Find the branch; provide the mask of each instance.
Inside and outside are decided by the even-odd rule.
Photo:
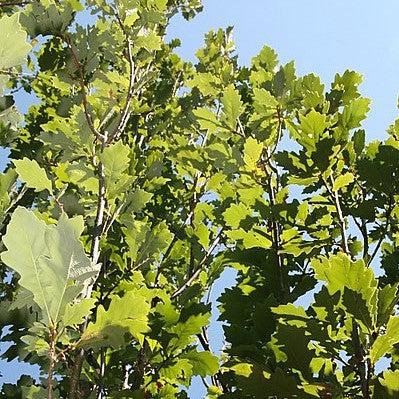
[[[97,171],[99,180],[98,193],[98,200],[96,217],[95,221],[94,230],[92,238],[91,257],[94,264],[98,263],[100,252],[99,250],[100,238],[103,232],[103,223],[105,208],[106,200],[105,196],[106,192],[105,181],[105,173],[103,163],[99,162],[97,167]],[[102,145],[103,149],[105,147],[105,143],[103,141]]]
[[[277,149],[281,139],[283,132],[283,121],[284,121],[280,106],[277,106],[276,111],[276,116],[278,120],[278,123],[277,136],[275,144],[272,150],[269,149],[271,148],[267,148],[268,151],[267,158],[262,162],[270,164],[268,165],[272,167],[272,165],[270,165],[272,157],[273,157]]]
[[[50,326],[50,329],[49,334],[50,332],[49,341],[49,364],[48,368],[47,389],[47,399],[53,399],[53,375],[55,366],[57,359],[55,349],[56,335],[56,331],[54,327],[55,326]]]
[[[76,51],[70,37],[66,35],[63,37],[70,50],[74,64],[78,72],[79,78],[79,84],[81,89],[82,97],[82,102],[86,119],[90,129],[98,140],[101,142],[105,141],[106,138],[95,128],[91,115],[89,111],[86,89],[84,74],[83,70],[83,66],[80,62],[76,53]]]
[[[122,388],[125,389],[130,389],[129,376],[130,378],[130,367],[129,365],[125,365],[124,368],[125,373],[124,377],[123,384]]]
[[[34,74],[23,72],[15,72],[12,70],[5,70],[1,69],[0,71],[0,75],[4,75],[7,76],[22,79],[20,78],[25,78],[33,80],[37,78],[38,77],[38,73]],[[1,2],[0,4],[0,8],[2,6]]]
[[[358,325],[354,320],[352,333],[353,335],[353,340],[355,352],[354,357],[355,355],[355,360],[357,365],[357,369],[360,380],[361,388],[364,399],[370,399],[369,384],[368,373],[366,369],[366,362],[364,356],[365,355],[363,346],[361,345],[358,328]]]
[[[136,374],[135,378],[132,384],[131,385],[130,389],[134,390],[138,390],[143,383],[145,374],[145,372],[148,360],[147,357],[147,353],[149,349],[148,341],[144,340],[143,344],[139,351],[135,364],[134,370]]]
[[[332,190],[328,185],[324,178],[322,178],[322,181],[325,187],[332,199],[334,203],[338,217],[341,234],[342,242],[341,247],[344,253],[350,256],[350,251],[349,251],[347,235],[346,234],[345,221],[339,199],[338,191],[332,191]],[[330,178],[333,184],[332,176],[330,176]]]
[[[97,211],[92,239],[91,254],[92,263],[97,265],[100,253],[100,240],[103,230],[103,222],[105,207],[105,195],[106,191],[105,184],[105,177],[104,168],[101,162],[98,162],[98,169],[99,185]],[[81,349],[77,357],[71,374],[70,387],[70,399],[79,399],[80,395],[79,390],[79,382],[85,354],[83,349]],[[88,299],[91,295],[93,285],[88,287],[84,296]],[[87,316],[82,327],[82,332],[86,329],[89,319]],[[102,148],[106,147],[104,140],[102,143]]]
[[[132,47],[132,43],[128,33],[125,28],[117,12],[114,12],[119,25],[125,36],[127,45],[127,51],[129,67],[129,85],[127,93],[126,99],[119,122],[113,131],[109,136],[107,143],[110,143],[116,139],[121,135],[125,128],[130,116],[130,112],[129,110],[133,96],[134,92],[134,84],[136,77],[135,70],[135,66],[133,58]]]
[[[273,235],[273,243],[274,251],[276,256],[278,273],[279,277],[280,286],[282,297],[282,301],[285,302],[287,294],[286,284],[285,283],[283,273],[283,265],[280,253],[280,248],[281,244],[280,239],[280,227],[274,216],[272,214],[271,218]],[[275,189],[272,185],[272,182],[270,178],[269,189],[270,204],[272,209],[275,207],[275,195],[276,197]]]
[[[0,2],[0,8],[4,7],[13,6],[24,6],[32,3],[32,2],[27,0],[25,1],[20,1],[16,0],[18,1],[10,1]]]
[[[110,218],[107,217],[107,219],[104,223],[103,234],[106,235],[113,224],[119,215],[123,208],[126,204],[127,203],[123,202],[115,210],[113,214],[112,214]]]
[[[224,393],[228,393],[229,391],[228,386],[222,382],[222,374],[219,370],[215,375],[211,377],[212,381],[212,383],[222,389]],[[197,337],[202,347],[205,351],[212,352],[206,335],[206,331],[204,328],[202,333],[197,334]]]
[[[240,135],[241,137],[246,138],[245,131],[243,126],[239,118],[237,118],[237,124],[238,130],[235,130],[234,133],[236,133]]]
[[[176,96],[179,89],[180,84],[181,86],[181,82],[180,80],[183,74],[183,72],[179,72],[178,76],[176,78],[173,88],[172,92],[172,96],[174,97]]]
[[[277,267],[280,285],[282,302],[286,301],[287,294],[289,293],[289,289],[287,289],[286,284],[283,273],[283,264],[280,252],[281,242],[281,235],[280,226],[272,213],[271,218],[271,224],[273,235],[273,245],[277,263]],[[282,120],[280,117],[280,113],[279,108],[277,112],[279,122],[278,129],[278,133],[275,146],[272,150],[269,146],[267,149],[267,157],[265,161],[269,166],[272,171],[276,177],[277,184],[278,186],[279,176],[277,168],[272,164],[272,160],[274,153],[276,150],[282,135]],[[272,211],[275,206],[276,198],[276,187],[273,186],[272,177],[272,173],[269,176],[269,183],[268,187],[269,193],[269,199]]]
[[[13,196],[9,205],[4,212],[5,217],[3,221],[4,222],[0,222],[0,251],[2,248],[1,238],[3,231],[3,230],[7,225],[15,208],[22,199],[27,191],[28,191],[28,187],[24,184],[22,184],[19,190],[20,191],[16,191],[16,183],[14,183],[12,191],[12,193],[15,192],[15,196]]]
[[[369,387],[370,383],[370,378],[365,359],[365,351],[360,340],[359,333],[359,327],[357,321],[353,318],[352,337],[352,341],[355,351],[353,358],[357,366],[357,373],[359,377],[362,393],[364,399],[370,399],[370,391]],[[345,226],[345,222],[339,199],[338,191],[333,192],[328,185],[326,181],[323,178],[322,180],[328,192],[334,201],[339,220],[341,230],[342,242],[342,250],[349,256],[351,256],[348,245]],[[333,179],[330,175],[331,182],[333,185]]]
[[[341,233],[342,239],[342,247],[343,251],[347,254],[351,254],[350,253],[348,245],[348,239],[346,234],[345,221],[339,200],[338,192],[336,190],[334,193],[334,200],[340,224]]]
[[[367,227],[367,221],[368,220],[361,218],[361,225],[358,224],[356,218],[354,218],[357,225],[361,232],[363,239],[363,258],[367,266],[369,259],[369,239]],[[359,182],[358,179],[355,179],[355,182],[359,189],[362,195],[362,200],[363,202],[366,198],[367,194],[365,190]]]
[[[28,188],[24,183],[16,195],[11,201],[9,205],[6,209],[4,213],[5,214],[12,213],[12,210],[18,203],[23,197],[28,190]]]
[[[105,349],[103,348],[101,348],[100,353],[100,362],[99,383],[98,390],[97,399],[103,399],[104,397],[104,390],[103,381],[105,374],[105,355],[104,353]]]
[[[160,264],[158,267],[156,276],[154,282],[154,286],[157,286],[158,284],[162,269],[162,265],[164,261],[165,262],[169,256],[175,244],[178,240],[178,238],[177,234],[175,234],[168,247],[165,252],[163,256]]]
[[[364,219],[361,219],[361,223],[360,224],[356,217],[353,217],[354,222],[358,228],[362,235],[363,241],[363,256],[362,256],[367,266],[368,262],[368,258],[369,244],[366,223]]]
[[[196,192],[199,178],[201,177],[201,172],[197,172],[193,182],[193,186],[191,190],[192,195],[189,206],[189,212],[181,228],[183,230],[189,223],[192,227],[192,221],[195,209],[203,193],[201,190],[198,194]],[[166,251],[164,256],[158,268],[157,273],[155,280],[155,284],[157,284],[162,270],[162,263],[166,260],[178,239],[177,234],[175,234],[169,246]],[[192,245],[190,245],[190,256],[189,269],[187,274],[190,278],[193,268],[194,254]],[[206,143],[209,134],[206,134],[201,145],[202,148]],[[205,187],[206,183],[202,186]],[[207,178],[206,182],[209,180]]]
[[[103,164],[99,161],[97,165],[97,171],[99,182],[98,192],[97,209],[92,239],[91,252],[90,254],[93,264],[97,264],[99,259],[100,251],[100,239],[103,232],[103,222],[106,202],[105,195],[106,191],[105,184],[105,174]],[[63,36],[69,48],[75,65],[78,71],[80,84],[82,95],[82,102],[86,119],[90,129],[96,138],[101,144],[101,151],[105,148],[107,140],[107,136],[100,133],[94,126],[93,121],[88,109],[88,103],[84,78],[83,67],[78,58],[74,47],[69,36]],[[80,399],[79,384],[85,354],[84,349],[80,349],[71,372],[70,383],[70,399]],[[91,296],[93,285],[90,285],[83,296],[87,298]],[[86,329],[89,319],[87,316],[82,326],[82,332]]]
[[[206,253],[202,259],[199,263],[196,270],[193,273],[181,286],[172,293],[171,298],[172,299],[176,298],[177,297],[184,292],[186,288],[192,284],[197,278],[202,270],[203,266],[204,266],[211,255],[213,251],[218,244],[220,240],[221,234],[223,230],[223,227],[216,236],[213,242]]]
[[[194,180],[192,190],[192,196],[189,205],[189,214],[185,223],[185,224],[189,224],[189,226],[193,229],[194,229],[193,220],[195,209],[198,203],[198,199],[197,192],[196,192],[199,179],[202,173],[197,171]],[[188,269],[187,274],[190,277],[194,269],[194,261],[195,259],[194,248],[192,240],[191,239],[190,246],[190,257]],[[206,139],[205,137],[204,142]]]
[[[389,226],[390,222],[390,218],[393,208],[393,201],[392,196],[390,196],[390,200],[387,211],[386,212],[386,220],[384,228],[380,238],[370,258],[367,263],[368,267],[372,262],[376,256],[378,252],[387,233]]]

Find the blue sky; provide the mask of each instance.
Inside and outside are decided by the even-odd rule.
[[[365,79],[362,89],[364,95],[372,98],[372,110],[366,125],[371,139],[383,138],[386,128],[399,114],[396,107],[399,90],[399,42],[397,18],[399,14],[399,2],[392,0],[367,1],[361,0],[232,0],[205,0],[204,12],[196,17],[194,21],[186,23],[180,18],[175,19],[168,35],[182,38],[181,56],[194,58],[195,49],[202,45],[203,34],[210,29],[233,25],[240,63],[245,64],[266,44],[274,48],[278,53],[282,62],[295,60],[298,74],[317,73],[328,86],[336,72],[342,72],[346,69],[353,69],[363,74]]]
[[[397,19],[399,14],[399,2],[392,0],[367,1],[363,0],[245,0],[204,0],[204,12],[191,21],[186,23],[182,18],[174,18],[168,37],[179,37],[182,41],[182,46],[179,52],[184,58],[195,60],[194,53],[202,44],[204,33],[211,29],[233,25],[236,44],[240,63],[245,64],[267,43],[278,52],[281,62],[295,60],[299,75],[314,72],[320,76],[326,85],[330,83],[336,72],[342,72],[346,69],[355,69],[366,77],[361,90],[364,95],[372,98],[372,110],[366,125],[369,139],[384,139],[387,126],[393,122],[399,113],[396,107],[399,90],[399,40]],[[19,363],[11,366],[0,362],[0,370],[4,375],[0,382],[12,382],[23,369]],[[215,291],[214,298],[227,285],[233,281],[233,273],[227,273]],[[190,392],[190,398],[199,399],[204,397],[204,393],[197,382]],[[213,325],[211,333],[218,347],[221,343],[220,326]]]

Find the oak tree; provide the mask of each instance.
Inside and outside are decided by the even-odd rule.
[[[389,127],[387,140],[368,142],[362,126],[371,102],[360,94],[361,75],[351,70],[338,75],[327,89],[316,75],[297,76],[293,62],[281,66],[273,49],[265,46],[247,67],[238,65],[231,28],[208,32],[194,66],[177,55],[178,39],[167,40],[166,34],[171,18],[180,13],[188,20],[202,9],[200,0],[20,0],[0,2],[0,145],[10,152],[6,168],[0,175],[0,211],[1,261],[0,322],[5,361],[17,360],[40,366],[40,376],[23,376],[14,384],[3,384],[0,398],[185,398],[194,376],[202,378],[209,398],[361,398],[368,399],[397,398],[399,394],[399,318],[397,314],[399,271],[399,120]],[[235,285],[227,288],[218,301],[226,345],[218,352],[206,333],[216,304],[209,300],[212,287],[227,267],[238,271]],[[13,99],[17,91],[26,91],[35,99],[26,114],[19,113]]]

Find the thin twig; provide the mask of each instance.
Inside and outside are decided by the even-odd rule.
[[[387,211],[386,212],[386,220],[384,228],[380,238],[370,258],[367,263],[368,267],[372,262],[376,256],[380,248],[388,230],[390,222],[390,218],[393,208],[393,201],[392,196],[390,196],[390,200]]]
[[[104,397],[104,390],[103,381],[105,374],[105,357],[104,348],[101,348],[100,353],[100,374],[98,390],[97,399],[103,399]]]
[[[25,183],[21,186],[21,188],[15,198],[13,198],[10,204],[3,213],[6,214],[6,215],[10,213],[11,213],[12,208],[16,206],[21,199],[22,199],[26,192],[27,192],[28,188]]]
[[[228,386],[223,383],[222,380],[222,375],[220,371],[218,371],[215,375],[211,377],[212,383],[222,389],[224,393],[228,393],[229,391]],[[205,331],[204,327],[202,333],[197,334],[197,337],[203,349],[206,351],[212,352],[210,347],[208,338],[206,334],[206,329]]]
[[[192,193],[192,197],[190,201],[189,208],[189,222],[188,222],[191,228],[194,229],[193,220],[194,213],[198,202],[197,190],[197,186],[199,178],[200,178],[201,172],[197,172],[193,183]],[[190,250],[189,263],[187,272],[187,276],[191,276],[192,273],[194,269],[194,265],[195,257],[193,242],[191,240],[190,245]]]
[[[104,225],[103,234],[106,235],[120,213],[123,208],[126,205],[123,201],[122,203],[114,212],[109,220],[108,219]]]
[[[99,141],[104,141],[104,137],[95,127],[89,109],[87,97],[86,87],[84,75],[83,67],[81,63],[78,58],[76,51],[70,37],[68,35],[64,35],[64,40],[67,44],[70,50],[74,64],[78,72],[79,78],[79,84],[81,89],[82,99],[82,103],[84,110],[85,116],[90,129]]]
[[[281,110],[279,106],[276,109],[276,113],[278,121],[277,136],[276,141],[273,148],[272,149],[268,148],[268,152],[267,157],[263,162],[266,163],[270,163],[271,158],[273,157],[276,151],[281,140],[282,135],[283,131],[283,115],[281,114]]]
[[[211,255],[213,251],[218,244],[220,240],[223,229],[220,229],[219,233],[216,236],[213,242],[193,273],[181,286],[172,293],[171,298],[172,299],[176,298],[177,297],[183,293],[187,287],[191,285],[197,278],[202,270],[203,270],[203,266],[204,266]]]
[[[156,276],[154,282],[154,286],[157,286],[158,284],[162,269],[162,266],[169,256],[174,246],[178,240],[178,236],[175,234],[171,241],[162,258],[162,260],[158,267]]]
[[[362,235],[363,241],[363,259],[366,263],[367,265],[368,261],[368,256],[369,246],[367,230],[366,222],[362,218],[360,224],[356,217],[353,217],[353,220]]]
[[[105,197],[106,192],[105,181],[105,173],[103,164],[100,161],[98,164],[98,171],[99,185],[97,210],[94,228],[94,231],[92,239],[91,256],[93,263],[97,265],[100,253],[99,249],[100,239],[103,231],[103,222],[106,202]],[[105,141],[102,145],[105,146]]]
[[[14,6],[24,6],[32,3],[29,1],[25,0],[27,1],[10,1],[0,2],[0,9],[1,7]]]
[[[285,303],[287,299],[288,289],[287,290],[284,274],[283,260],[280,252],[281,246],[281,227],[276,219],[272,213],[271,216],[271,226],[273,234],[273,245],[276,258],[279,280],[281,292],[281,300]],[[282,134],[283,127],[282,120],[279,116],[278,123],[278,134],[276,140],[276,144],[272,150],[269,146],[267,149],[267,157],[264,162],[266,162],[275,175],[276,177],[276,183],[277,187],[274,187],[272,179],[272,174],[270,174],[269,179],[269,183],[268,187],[269,191],[269,199],[272,211],[275,207],[276,203],[276,198],[279,182],[279,176],[277,168],[273,165],[272,160],[274,154],[280,141]]]
[[[115,16],[121,29],[125,35],[127,47],[127,56],[129,67],[129,84],[125,104],[123,108],[119,122],[111,134],[109,135],[108,142],[109,143],[117,139],[121,135],[125,128],[130,116],[130,107],[134,92],[134,85],[136,77],[135,70],[135,64],[133,59],[132,44],[129,34],[126,30],[117,12],[115,12]]]
[[[104,167],[100,161],[98,164],[99,189],[98,196],[97,210],[92,240],[91,253],[91,257],[93,264],[97,264],[99,259],[100,251],[100,240],[103,229],[103,222],[105,207],[105,194],[106,190],[105,185],[105,180]],[[84,349],[81,349],[79,352],[72,370],[70,384],[70,399],[79,399],[79,381],[84,359]],[[90,285],[87,290],[84,296],[89,299],[94,285]],[[82,327],[83,332],[86,328],[89,320],[87,316]],[[101,144],[105,147],[105,141]]]
[[[330,188],[328,184],[324,178],[322,178],[322,181],[326,189],[334,203],[338,217],[339,225],[341,233],[341,238],[342,240],[341,247],[344,253],[348,254],[350,257],[350,253],[348,243],[348,239],[346,233],[345,221],[340,203],[338,191],[334,191]],[[333,179],[331,175],[330,178],[332,185],[333,183]]]
[[[106,115],[102,121],[99,126],[99,130],[101,131],[106,124],[107,124],[114,114],[115,112],[116,111],[112,108]]]
[[[245,138],[246,137],[244,128],[239,118],[237,118],[237,122],[238,130],[234,131],[234,132],[239,134],[241,136]]]

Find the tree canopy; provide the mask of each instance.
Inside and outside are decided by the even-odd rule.
[[[189,20],[202,10],[201,0],[20,0],[0,1],[0,145],[10,151],[8,165],[0,175],[0,314],[1,342],[8,344],[2,358],[40,366],[40,376],[23,376],[14,384],[3,384],[0,398],[28,399],[85,398],[185,398],[193,377],[200,377],[207,389],[207,398],[393,399],[399,397],[399,317],[397,313],[399,273],[399,119],[389,127],[387,140],[369,142],[362,127],[371,103],[358,91],[363,77],[353,70],[338,74],[327,88],[315,74],[297,76],[294,63],[280,64],[274,50],[265,46],[247,67],[238,64],[231,28],[208,32],[194,65],[178,56],[179,39],[167,40],[165,35],[172,16],[180,13]],[[237,270],[236,283],[225,290],[218,302],[225,343],[219,354],[208,337],[212,308],[210,292],[226,267]],[[14,94],[21,89],[33,95],[36,101],[23,116],[14,104]]]

